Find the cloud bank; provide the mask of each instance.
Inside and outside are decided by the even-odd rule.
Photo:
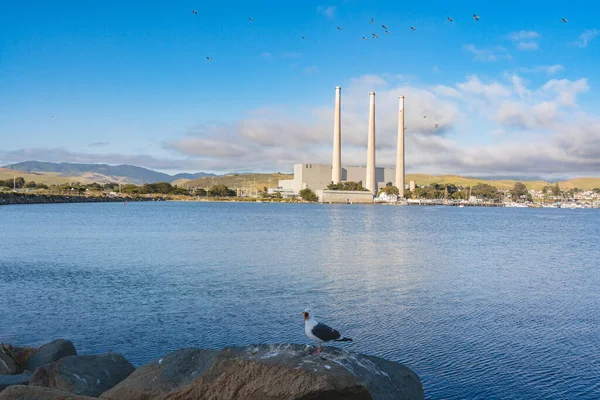
[[[344,165],[366,165],[366,155],[369,90],[376,91],[377,165],[394,167],[397,130],[398,95],[406,97],[406,150],[408,171],[432,173],[540,175],[550,177],[554,175],[569,176],[597,175],[600,168],[600,118],[583,112],[578,103],[578,96],[590,90],[587,78],[573,80],[551,78],[536,86],[516,73],[506,73],[497,80],[471,75],[452,85],[431,85],[399,79],[398,74],[364,75],[351,80],[342,90],[342,161]],[[334,88],[331,88],[331,104],[312,108],[288,109],[276,105],[255,109],[233,122],[202,123],[192,127],[181,137],[162,144],[164,156],[87,153],[75,152],[61,147],[46,149],[35,148],[0,152],[0,161],[11,162],[32,159],[48,161],[127,163],[163,170],[226,171],[290,171],[294,163],[330,163],[332,153]],[[561,70],[560,66],[534,67],[541,77]]]

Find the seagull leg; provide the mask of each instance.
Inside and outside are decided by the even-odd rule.
[[[322,349],[322,345],[320,343],[316,350],[311,354],[313,355],[319,355]]]

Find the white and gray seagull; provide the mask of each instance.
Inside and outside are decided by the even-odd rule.
[[[330,341],[343,342],[352,341],[352,339],[345,337],[341,338],[341,334],[336,330],[322,323],[316,321],[313,316],[310,309],[305,309],[302,313],[304,317],[305,327],[305,333],[309,339],[319,343],[317,350],[312,354],[319,355],[322,349],[322,344]]]

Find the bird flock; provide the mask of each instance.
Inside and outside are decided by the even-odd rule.
[[[388,28],[388,26],[384,24],[380,25],[384,30],[385,34],[389,35],[392,32]],[[480,16],[474,13],[472,18],[477,22],[479,22]],[[379,37],[377,33],[372,33],[371,37],[374,39],[378,39]],[[369,24],[373,25],[375,21],[374,18],[370,18]],[[415,31],[418,29],[414,26],[410,26],[410,31]],[[451,23],[455,20],[451,17],[445,18]],[[252,17],[248,17],[248,21],[253,22],[256,20]],[[565,18],[562,18],[561,21],[562,23],[566,23],[569,21]],[[198,14],[197,10],[192,10],[193,15],[197,15]],[[342,31],[342,26],[337,26],[337,31]],[[366,41],[368,38],[362,35],[362,40]],[[208,61],[212,60],[212,57],[205,56]],[[301,40],[306,40],[306,36],[301,36]]]
[[[386,24],[382,24],[381,27],[388,36],[391,32]],[[473,18],[475,22],[479,22],[480,16],[474,13]],[[380,36],[376,33],[372,33],[371,37],[376,40]],[[445,18],[452,24],[455,20],[451,17],[450,17]],[[375,18],[370,18],[369,22],[372,26],[375,22]],[[410,31],[415,31],[418,29],[414,26],[410,26]],[[561,21],[562,23],[566,23],[569,21],[565,18],[562,18]],[[367,41],[369,39],[365,36],[361,36],[363,41]],[[438,129],[440,124],[436,123],[434,125],[434,129]],[[342,26],[337,26],[337,31],[342,31]],[[254,18],[250,17],[247,19],[251,22],[254,22]],[[193,15],[197,15],[197,10],[192,10]],[[205,56],[208,61],[212,60],[212,57]],[[301,36],[301,40],[306,40],[306,36]],[[427,119],[427,115],[422,118]],[[404,129],[406,130],[406,126]]]

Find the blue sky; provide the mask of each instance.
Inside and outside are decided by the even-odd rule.
[[[334,86],[343,86],[343,164],[365,164],[368,91],[377,91],[378,165],[394,165],[397,95],[406,96],[408,170],[412,172],[568,176],[600,174],[600,127],[597,68],[600,58],[600,27],[596,19],[600,6],[596,1],[551,2],[481,1],[376,2],[353,1],[305,2],[205,2],[184,0],[176,2],[162,1],[25,1],[4,3],[0,18],[0,164],[33,159],[52,161],[130,163],[170,172],[189,171],[290,171],[293,162],[329,162],[331,152]]]

